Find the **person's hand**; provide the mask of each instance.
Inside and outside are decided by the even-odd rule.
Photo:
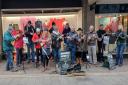
[[[89,40],[92,38],[89,36],[88,39]]]
[[[42,39],[39,39],[39,42],[42,42]]]
[[[33,33],[30,33],[30,35],[33,35]]]
[[[98,41],[102,41],[102,38],[98,38]]]
[[[67,38],[71,40],[71,37],[67,36]]]

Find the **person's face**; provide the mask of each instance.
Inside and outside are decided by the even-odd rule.
[[[10,30],[7,32],[12,33],[13,30]]]
[[[48,33],[48,31],[43,31],[43,35],[47,35]]]
[[[103,30],[103,26],[100,26],[99,29],[102,30]]]
[[[94,27],[92,26],[90,26],[89,31],[92,32],[94,31]]]
[[[66,29],[70,27],[69,26],[67,23],[65,26]]]
[[[72,28],[71,31],[74,32],[75,32],[75,28]]]
[[[58,31],[56,30],[58,30],[56,25],[53,25],[54,30]]]
[[[37,32],[37,33],[39,36],[41,32]]]
[[[82,31],[80,30],[79,29],[78,34],[82,34]]]
[[[31,25],[29,22],[27,26],[30,27]]]

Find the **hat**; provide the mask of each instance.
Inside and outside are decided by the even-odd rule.
[[[36,32],[40,32],[41,31],[39,27],[38,29],[37,27]]]
[[[100,24],[100,26],[105,26],[102,24]]]
[[[79,27],[77,31],[82,31],[84,30],[80,28]]]

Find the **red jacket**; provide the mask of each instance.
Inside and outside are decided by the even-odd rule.
[[[39,36],[38,37],[37,33],[34,33],[33,38],[32,36],[32,40],[35,44],[35,48],[41,48],[41,46],[40,42],[37,41],[40,39],[41,35]]]
[[[22,31],[19,30],[14,32],[16,33],[12,35],[14,35],[14,36],[19,34],[19,37],[15,40],[14,45],[15,48],[23,48],[23,38]]]

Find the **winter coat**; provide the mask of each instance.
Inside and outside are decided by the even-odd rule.
[[[13,47],[12,43],[15,39],[14,38],[9,31],[7,31],[4,33],[3,42],[3,51],[13,51]]]
[[[35,47],[36,48],[38,48],[36,49],[41,48],[41,43],[40,45],[41,42],[40,41],[41,35],[37,35],[37,33],[34,33],[33,37],[32,38],[33,43],[34,41]]]
[[[30,34],[35,32],[34,26],[33,28],[32,24],[30,27],[26,26],[25,27],[24,29],[25,35],[28,39],[29,43],[33,42],[32,41],[32,37],[34,36]]]
[[[19,36],[15,41],[14,43],[14,47],[17,48],[23,48],[23,43],[24,45],[23,40],[23,36]]]
[[[13,30],[13,32],[11,33],[13,36],[17,36],[16,40],[15,38],[14,47],[17,48],[23,48],[23,38],[22,31],[20,30]]]

